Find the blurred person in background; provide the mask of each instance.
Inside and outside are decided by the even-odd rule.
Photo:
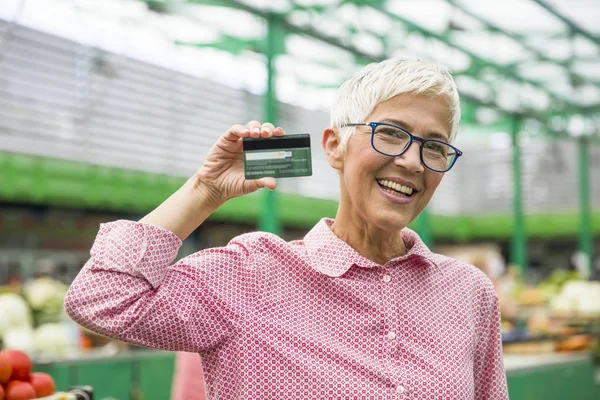
[[[460,120],[459,96],[453,78],[444,67],[417,60],[392,59],[366,66],[342,85],[331,111],[331,124],[323,131],[322,144],[329,164],[339,174],[341,197],[335,219],[322,218],[302,240],[287,242],[270,233],[252,232],[233,238],[227,246],[202,250],[171,265],[183,240],[229,199],[251,193],[261,188],[276,189],[275,178],[244,179],[242,139],[285,135],[283,128],[256,121],[230,127],[210,150],[202,166],[179,190],[139,222],[121,220],[102,225],[91,251],[91,257],[73,283],[65,300],[66,311],[78,323],[101,334],[151,348],[199,353],[202,359],[208,397],[227,399],[424,398],[503,400],[508,398],[502,355],[499,304],[493,285],[483,272],[468,264],[431,252],[415,232],[406,227],[424,210],[444,176],[462,154],[454,144]]]
[[[593,263],[592,267],[592,272],[589,280],[600,281],[600,257],[597,257]]]
[[[202,360],[199,354],[186,352],[177,352],[175,360],[175,366],[171,391],[171,400],[202,400],[206,399],[202,366]]]
[[[19,262],[9,262],[6,266],[6,275],[5,282],[2,282],[2,284],[13,289],[18,289],[22,287],[24,280],[21,274],[21,266]]]
[[[34,279],[46,277],[47,278],[55,278],[56,274],[56,270],[57,264],[53,259],[49,258],[41,258],[36,260],[35,265],[34,273],[32,278]]]

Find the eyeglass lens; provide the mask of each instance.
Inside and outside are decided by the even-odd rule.
[[[373,144],[376,150],[387,155],[394,156],[402,154],[406,149],[410,141],[410,136],[401,129],[385,125],[380,125],[376,127],[373,139]],[[433,141],[427,141],[422,144],[421,151],[423,162],[428,168],[439,171],[445,171],[452,165],[456,155],[456,151],[450,146],[441,142]]]

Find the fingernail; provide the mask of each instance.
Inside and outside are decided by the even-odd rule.
[[[258,128],[254,128],[253,131],[255,133],[260,133],[260,129]]]

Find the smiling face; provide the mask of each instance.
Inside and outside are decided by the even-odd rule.
[[[349,140],[344,153],[338,136],[334,131],[329,129],[324,132],[323,143],[329,162],[340,173],[341,198],[336,221],[340,217],[356,226],[366,227],[371,230],[390,232],[397,232],[412,222],[427,205],[442,179],[444,174],[429,170],[420,163],[419,144],[415,141],[403,155],[396,157],[385,156],[375,151],[371,145],[371,128],[367,126],[359,126]],[[400,126],[413,134],[424,139],[435,139],[447,141],[451,128],[449,107],[445,99],[439,96],[434,97],[423,95],[401,94],[383,103],[379,104],[365,121],[352,122],[384,122]],[[411,192],[408,188],[413,188],[412,194],[407,196],[397,191]]]

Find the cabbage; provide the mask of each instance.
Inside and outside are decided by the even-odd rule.
[[[64,298],[68,289],[67,285],[66,285],[61,282],[48,277],[41,277],[27,284],[24,289],[24,294],[32,309],[37,311],[40,310],[51,313],[54,312],[59,312],[62,307]]]
[[[21,327],[19,328],[14,328],[5,333],[3,339],[4,347],[8,349],[15,350],[19,350],[24,352],[32,356],[35,351],[35,347],[34,332],[32,328],[28,327]]]
[[[71,340],[72,336],[68,326],[61,323],[48,323],[39,326],[35,332],[35,343],[36,353],[39,357],[54,358],[63,358],[69,354],[77,345]]]
[[[4,337],[6,333],[15,328],[32,328],[32,319],[30,310],[25,300],[19,295],[12,293],[6,293],[4,294],[0,294],[0,338]]]
[[[570,281],[564,285],[560,294],[553,298],[550,304],[550,309],[557,314],[569,314],[590,317],[600,317],[600,282],[576,281]]]

